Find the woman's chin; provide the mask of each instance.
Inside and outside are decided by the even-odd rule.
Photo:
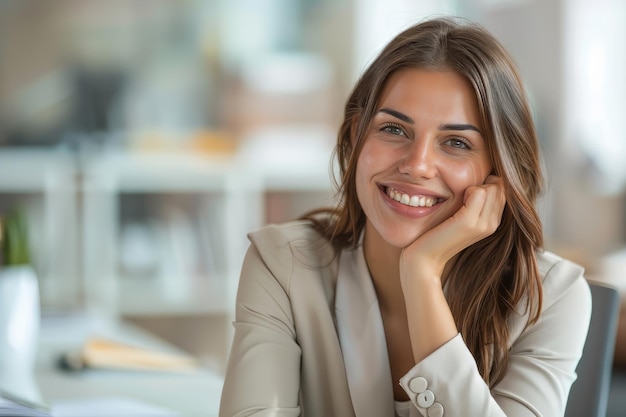
[[[411,244],[417,240],[423,233],[407,233],[407,231],[403,231],[401,232],[391,233],[387,233],[382,235],[383,241],[388,245],[398,249],[403,249]]]
[[[369,220],[366,224],[366,234],[372,235],[373,240],[378,244],[399,249],[403,249],[414,242],[427,231],[424,227],[408,227],[405,223],[404,225],[396,224],[392,225],[388,224],[382,227],[375,227]]]

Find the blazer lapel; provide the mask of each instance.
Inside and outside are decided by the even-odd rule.
[[[377,417],[394,415],[392,383],[384,330],[377,299],[361,246],[353,250],[343,250],[340,260],[335,298],[335,307],[337,330],[345,365],[349,388],[356,417]]]

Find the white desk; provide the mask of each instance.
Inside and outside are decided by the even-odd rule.
[[[36,373],[36,377],[43,401],[54,408],[54,405],[62,402],[89,399],[97,401],[113,398],[127,398],[174,411],[173,415],[183,417],[206,417],[217,416],[223,378],[212,371],[202,369],[191,373],[167,373],[103,370],[89,369],[81,371],[63,371],[57,365],[58,357],[69,350],[79,348],[89,336],[95,335],[113,338],[118,341],[175,352],[175,348],[149,334],[131,326],[102,318],[64,315],[57,317],[44,317],[42,321],[39,352]]]

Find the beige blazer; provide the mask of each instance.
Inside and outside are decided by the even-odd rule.
[[[527,315],[513,315],[510,320],[510,364],[505,378],[492,390],[482,381],[473,358],[459,334],[415,366],[399,381],[392,381],[388,362],[384,337],[380,337],[381,319],[375,294],[360,246],[336,255],[328,242],[313,230],[306,221],[269,226],[249,235],[251,244],[243,264],[237,298],[234,339],[220,404],[220,416],[394,417],[392,384],[400,383],[413,403],[411,416],[516,416],[562,417],[586,336],[591,312],[591,295],[581,267],[545,251],[538,255],[540,271],[543,277],[544,300],[541,318],[536,324],[526,327]]]

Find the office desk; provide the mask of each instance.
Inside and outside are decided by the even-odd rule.
[[[53,408],[57,404],[90,399],[95,401],[126,398],[173,411],[171,415],[183,417],[206,417],[217,416],[223,379],[220,375],[205,369],[184,373],[88,369],[80,371],[64,371],[57,366],[59,357],[70,350],[79,348],[89,336],[95,335],[112,338],[118,341],[168,352],[178,352],[176,348],[137,328],[120,322],[95,315],[82,314],[67,314],[43,317],[41,326],[40,345],[36,370],[36,378],[41,394],[42,400]]]

